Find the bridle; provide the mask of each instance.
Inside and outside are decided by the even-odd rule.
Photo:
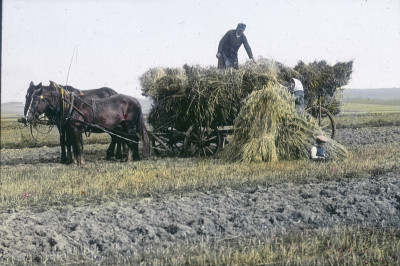
[[[32,111],[32,106],[35,96],[34,98],[32,94],[31,98],[31,102],[28,109],[26,115],[27,113],[27,117],[31,112],[38,120],[38,116]],[[39,95],[41,96],[37,96],[35,97],[40,97],[40,99],[44,100],[44,99],[43,95]],[[39,102],[34,105],[36,106],[40,103]],[[34,108],[36,109],[36,107]],[[36,112],[36,110],[34,111]]]
[[[47,132],[42,132],[37,128],[36,123],[32,124],[33,123],[29,123],[30,125],[30,131],[32,139],[36,142],[38,142],[38,140],[35,136],[34,138],[33,130],[33,126],[36,130],[36,131],[40,133],[41,134],[48,135],[53,128],[54,126],[54,124],[50,125],[50,126]],[[41,119],[33,113],[32,108],[32,104],[34,99],[34,97],[32,97],[30,105],[27,111],[27,115],[30,113],[32,113],[32,115],[34,115],[36,120],[41,121]],[[43,94],[39,96],[36,97],[40,97],[40,99],[44,100]],[[36,103],[37,106],[40,103]]]

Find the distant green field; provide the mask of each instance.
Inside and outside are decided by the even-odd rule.
[[[343,95],[343,103],[344,101],[343,112],[344,114],[349,113],[387,113],[400,112],[400,89],[345,89]]]
[[[343,114],[350,113],[387,113],[400,112],[400,101],[399,99],[399,104],[395,105],[391,103],[385,104],[381,102],[382,101],[378,102],[371,101],[367,103],[353,102],[348,102],[344,103],[343,110]]]

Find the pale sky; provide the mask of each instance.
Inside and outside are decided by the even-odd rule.
[[[219,0],[25,0],[3,0],[2,62],[1,102],[19,101],[24,103],[26,91],[31,81],[48,85],[51,80],[63,85],[67,84],[83,90],[108,86],[120,93],[142,98],[139,77],[151,67],[180,67],[186,63],[207,66],[217,64],[216,54],[219,41],[227,30],[236,28],[237,23],[242,22],[248,26],[245,32],[255,58],[262,57],[278,61],[293,68],[300,59],[307,63],[317,60],[325,60],[331,64],[341,61],[354,60],[353,75],[348,88],[400,88],[400,0]],[[239,51],[239,62],[243,64],[248,57],[242,46]]]

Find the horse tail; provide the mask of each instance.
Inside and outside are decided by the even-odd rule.
[[[144,158],[146,158],[150,156],[150,142],[146,126],[145,126],[142,112],[140,109],[140,114],[137,127],[138,131],[138,132],[141,136],[143,144],[142,147],[142,154]]]

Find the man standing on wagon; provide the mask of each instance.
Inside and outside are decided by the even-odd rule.
[[[255,61],[253,57],[252,51],[249,45],[246,36],[242,33],[245,31],[246,25],[242,23],[239,23],[236,29],[230,30],[223,36],[219,43],[218,50],[216,57],[218,58],[218,68],[220,69],[233,68],[238,69],[238,58],[237,54],[240,47],[243,44],[248,55],[251,60]]]

